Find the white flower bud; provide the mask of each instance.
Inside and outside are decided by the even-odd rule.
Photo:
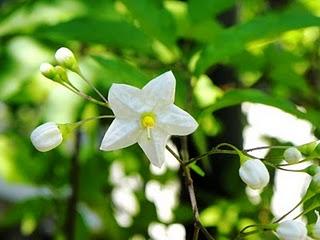
[[[316,217],[317,215],[317,220],[314,226],[313,227],[313,237],[316,239],[320,239],[320,216],[318,211],[315,211]]]
[[[269,182],[270,178],[268,170],[262,162],[262,161],[255,159],[250,159],[252,160],[248,160],[242,164],[239,170],[239,174],[242,181],[246,183],[250,188],[255,189],[261,189],[265,187]]]
[[[285,240],[306,240],[307,238],[307,229],[305,225],[305,224],[302,223],[294,220],[288,220],[279,224],[279,225],[276,231],[280,239]]]
[[[55,67],[48,63],[42,63],[40,66],[40,71],[42,75],[50,79],[53,79],[55,77],[56,73]]]
[[[33,131],[30,136],[32,143],[38,151],[44,152],[48,151],[56,147],[61,143],[63,139],[62,134],[57,124],[52,122],[48,122],[39,126],[35,129]]]
[[[302,158],[302,154],[301,153],[297,148],[293,147],[290,147],[285,150],[283,155],[284,159],[287,163],[291,164],[299,162]]]
[[[78,72],[79,70],[78,66],[77,61],[73,53],[70,49],[63,47],[61,48],[60,48],[56,51],[55,56],[56,60],[58,63],[60,65],[75,72]]]

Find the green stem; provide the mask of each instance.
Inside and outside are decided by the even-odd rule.
[[[281,167],[285,166],[289,166],[301,163],[306,162],[314,159],[312,158],[306,158],[298,162],[294,163],[280,164],[276,165]]]
[[[81,97],[91,102],[104,107],[109,107],[108,103],[105,103],[98,100],[78,90],[77,90],[73,87],[65,83],[62,83],[63,87],[64,86],[71,91]]]
[[[238,155],[238,153],[232,150],[224,150],[213,148],[215,149],[213,149],[208,152],[197,157],[192,158],[187,162],[185,163],[188,165],[192,163],[202,159],[209,156],[209,155],[220,154],[225,154]]]
[[[305,169],[299,169],[297,170],[293,169],[289,169],[283,168],[277,165],[275,165],[269,162],[265,161],[264,162],[265,164],[280,170],[291,172],[305,172]]]
[[[84,119],[80,121],[76,122],[76,124],[81,125],[82,125],[90,121],[101,119],[111,118],[115,118],[115,116],[113,115],[102,115],[100,116],[92,117],[85,119]]]
[[[244,151],[249,152],[258,150],[269,149],[287,149],[288,147],[292,147],[290,146],[264,146],[260,147],[257,147],[249,149],[244,150]]]
[[[239,240],[244,238],[250,235],[257,234],[255,233],[270,231],[275,230],[272,228],[262,228],[264,229],[259,229],[253,230],[249,232],[245,233],[239,233],[237,237],[236,236],[236,240],[238,240],[239,238]]]
[[[106,99],[96,87],[82,74],[80,70],[79,69],[79,73],[78,73],[81,78],[97,93],[104,102],[108,104],[108,101]]]

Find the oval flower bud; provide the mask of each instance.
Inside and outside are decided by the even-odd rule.
[[[285,150],[283,155],[284,159],[287,163],[291,164],[299,162],[302,158],[302,154],[301,153],[297,148],[293,147],[290,147]]]
[[[279,225],[276,231],[280,239],[285,240],[306,240],[307,238],[307,229],[305,225],[305,224],[302,223],[294,220],[288,220],[279,224]]]
[[[32,144],[34,145],[36,149],[42,152],[45,152],[50,150],[56,147],[61,143],[63,139],[62,134],[57,124],[52,122],[48,122],[48,123],[43,124],[34,129],[30,136]]]
[[[40,66],[40,71],[42,75],[50,79],[54,79],[56,75],[56,71],[54,66],[53,66],[49,63],[42,63]]]
[[[73,53],[70,49],[63,47],[57,50],[55,54],[56,61],[57,61],[60,66],[61,64],[61,66],[76,72],[78,72],[78,66],[77,61]]]
[[[316,239],[320,239],[320,216],[318,211],[315,211],[316,217],[317,215],[317,220],[314,226],[313,227],[313,237]]]
[[[240,166],[239,173],[241,180],[246,183],[250,188],[255,189],[261,189],[265,187],[269,182],[270,178],[268,170],[262,162],[262,161],[255,159],[251,159],[246,161]]]

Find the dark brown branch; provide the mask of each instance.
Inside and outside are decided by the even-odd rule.
[[[190,169],[186,164],[188,163],[189,159],[189,155],[187,145],[187,137],[185,136],[181,138],[181,145],[182,145],[181,149],[182,163],[181,165],[185,179],[185,184],[188,190],[190,200],[193,214],[194,218],[194,229],[193,240],[198,240],[199,236],[199,231],[201,230],[206,237],[206,238],[210,240],[214,240],[214,239],[210,234],[202,225],[200,221],[199,211],[198,209],[196,197],[194,188],[193,181],[190,171]]]

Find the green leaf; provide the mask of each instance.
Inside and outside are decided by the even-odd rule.
[[[259,103],[271,106],[278,108],[299,118],[307,120],[314,124],[315,126],[320,127],[320,117],[319,113],[311,109],[307,111],[303,112],[298,109],[296,105],[289,101],[278,97],[269,95],[259,90],[255,89],[237,89],[226,92],[224,96],[219,99],[216,103],[206,109],[202,114],[209,112],[213,112],[218,110],[224,108],[240,104],[244,102]]]
[[[105,74],[104,78],[109,79],[110,79],[110,83],[113,82],[125,83],[136,86],[137,87],[141,87],[150,79],[146,75],[133,65],[130,64],[126,62],[116,58],[109,58],[101,56],[93,56],[94,60],[98,62],[103,68]]]
[[[260,17],[258,17],[247,23],[241,24],[225,30],[220,33],[211,44],[204,48],[200,55],[200,57],[196,64],[195,70],[195,74],[199,75],[205,71],[210,66],[231,56],[242,52],[250,42],[265,39],[276,37],[285,32],[291,30],[313,26],[320,26],[320,17],[313,16],[311,13],[301,6],[295,6],[297,7],[292,7],[287,10],[280,12],[273,12]]]
[[[304,207],[303,213],[304,215],[314,210],[320,206],[320,193],[319,193],[317,194],[316,194],[312,197],[308,199],[304,202],[304,206],[303,209]]]
[[[205,172],[197,165],[195,163],[191,163],[193,164],[190,164],[190,167],[194,172],[203,177],[205,176]]]
[[[162,1],[154,0],[138,0],[140,1],[132,0],[121,0],[125,5],[131,13],[135,19],[139,21],[139,23],[146,33],[153,37],[157,39],[167,46],[170,47],[174,46],[176,38],[176,29],[175,24],[171,15],[162,5]]]
[[[189,13],[192,20],[196,22],[207,19],[209,19],[230,7],[235,3],[235,0],[190,0],[188,1],[189,7]]]
[[[149,37],[139,29],[127,22],[116,20],[96,19],[85,17],[81,18],[73,19],[72,20],[51,26],[43,26],[37,29],[33,34],[34,36],[61,42],[73,40],[88,43],[106,44],[111,47],[124,48],[131,48],[145,52],[151,52],[151,41]]]

